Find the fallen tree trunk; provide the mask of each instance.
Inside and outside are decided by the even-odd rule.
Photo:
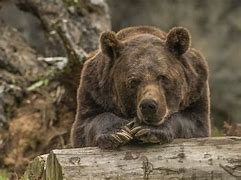
[[[30,179],[46,179],[50,180],[73,179],[143,179],[223,179],[228,180],[237,179],[241,179],[241,137],[212,137],[214,138],[190,139],[179,139],[170,144],[164,145],[149,145],[127,146],[123,147],[119,150],[101,150],[98,148],[93,147],[89,148],[71,149],[53,150],[50,154],[37,157],[29,166],[23,178]]]

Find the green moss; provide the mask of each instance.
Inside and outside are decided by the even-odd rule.
[[[28,165],[27,169],[24,174],[22,178],[20,179],[23,180],[36,180],[38,179],[45,180],[45,171],[44,166],[45,162],[43,158],[41,157],[37,157]]]
[[[9,179],[8,172],[5,170],[0,169],[0,180],[8,180]]]
[[[217,137],[224,136],[223,132],[221,132],[223,131],[217,128],[218,127],[213,127],[212,130],[212,137]]]

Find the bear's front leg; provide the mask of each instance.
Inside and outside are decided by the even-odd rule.
[[[131,140],[133,139],[130,133],[130,129],[126,126],[129,121],[125,119],[119,117],[113,114],[113,113],[106,112],[97,115],[93,117],[85,117],[85,118],[79,114],[78,114],[75,122],[72,129],[71,136],[73,146],[76,147],[97,146],[103,149],[113,149],[117,148],[122,145],[127,143]]]
[[[135,124],[131,129],[130,134],[134,137],[132,138],[136,139],[142,143],[168,143],[172,142],[174,138],[174,134],[173,130],[166,126],[167,125],[162,125],[158,127],[146,125],[141,125]]]
[[[127,125],[123,126],[119,127],[121,128],[113,129],[113,130],[109,132],[101,133],[96,137],[96,141],[99,148],[100,147],[102,149],[115,149],[127,143],[133,139],[132,134],[131,136],[131,131]]]

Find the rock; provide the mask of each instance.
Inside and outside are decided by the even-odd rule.
[[[79,1],[71,0],[15,0],[13,1],[1,1],[0,6],[0,114],[0,169],[4,166],[19,173],[23,172],[25,165],[35,156],[49,151],[50,149],[68,147],[70,128],[75,117],[76,91],[79,81],[81,66],[81,60],[86,57],[86,54],[97,48],[99,35],[103,31],[110,30],[110,21],[107,5],[104,0],[83,0]],[[59,25],[65,25],[65,30],[68,34],[68,40],[74,48],[78,55],[77,61],[73,61],[63,39],[57,31]]]

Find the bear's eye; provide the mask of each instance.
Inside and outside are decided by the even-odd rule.
[[[167,77],[163,75],[159,75],[157,79],[158,79],[158,81],[164,85],[168,85],[170,82],[170,81]]]
[[[139,85],[141,81],[138,79],[131,79],[130,81],[129,79],[128,86],[130,88],[135,88]]]

